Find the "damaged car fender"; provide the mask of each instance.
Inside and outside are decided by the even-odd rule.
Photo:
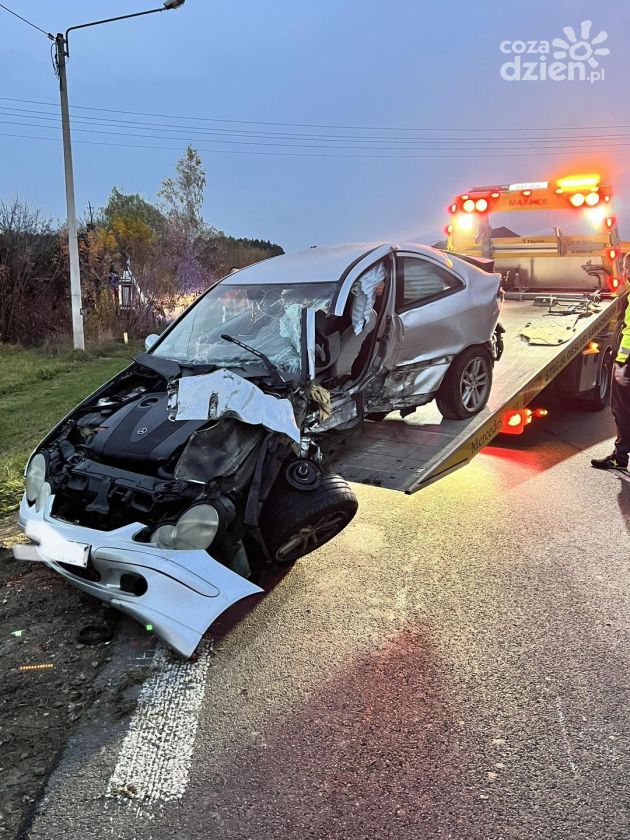
[[[14,548],[15,559],[40,560],[81,590],[109,604],[151,629],[181,656],[190,657],[207,629],[218,616],[239,600],[263,590],[218,562],[204,550],[167,550],[135,542],[133,538],[143,527],[140,522],[109,532],[105,532],[60,522],[50,516],[55,497],[50,497],[44,510],[38,513],[23,502],[20,512],[20,524],[33,544]],[[91,559],[90,568],[65,562],[70,557],[63,552],[67,544],[88,546]]]

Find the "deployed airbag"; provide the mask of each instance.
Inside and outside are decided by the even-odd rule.
[[[352,287],[352,292],[355,297],[351,314],[353,331],[357,336],[368,326],[375,300],[378,286],[385,281],[386,276],[385,265],[381,262],[367,271],[356,280]]]

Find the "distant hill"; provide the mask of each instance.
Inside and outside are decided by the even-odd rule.
[[[256,262],[285,253],[282,247],[267,240],[231,237],[221,232],[207,238],[204,244],[202,262],[216,278],[227,275],[233,268],[241,268]]]

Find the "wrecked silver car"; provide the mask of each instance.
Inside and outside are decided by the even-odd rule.
[[[377,422],[394,409],[405,414],[434,399],[445,417],[464,419],[482,410],[491,389],[493,364],[499,355],[499,275],[427,247],[387,245],[320,248],[274,258],[231,274],[210,289],[159,337],[153,335],[130,366],[86,399],[47,435],[29,461],[19,521],[32,545],[15,547],[15,557],[42,561],[83,590],[149,626],[182,656],[190,656],[213,619],[239,599],[263,591],[255,582],[266,565],[289,564],[333,538],[351,521],[358,500],[342,476],[331,474],[327,464],[349,434],[359,436],[365,422]]]

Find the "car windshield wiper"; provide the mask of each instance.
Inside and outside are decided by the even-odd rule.
[[[215,364],[205,363],[199,363],[177,360],[145,353],[140,353],[133,359],[138,363],[156,372],[167,379],[172,379],[181,375],[182,371],[194,370],[198,373],[203,372],[209,372],[218,368]]]
[[[281,376],[277,367],[264,353],[254,348],[227,334],[221,334],[221,339],[233,343],[261,359],[269,371],[275,383],[281,386],[285,386],[286,384],[285,380]]]
[[[143,352],[134,357],[134,361],[143,366],[161,375],[166,379],[170,379],[180,375],[181,371],[181,365],[174,360],[149,354]]]

